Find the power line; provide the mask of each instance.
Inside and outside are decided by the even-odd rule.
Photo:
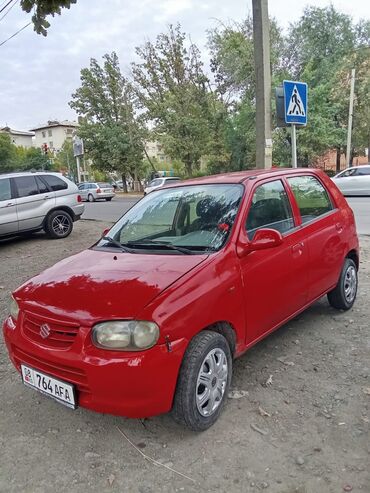
[[[8,10],[0,19],[0,21],[6,17],[6,16],[19,1],[20,0],[16,0],[16,2],[11,5],[11,6]]]
[[[12,35],[8,38],[4,40],[4,41],[0,43],[0,47],[6,43],[8,41],[17,35],[31,24],[33,23],[31,22],[28,23]]]
[[[14,1],[15,0],[9,0],[8,3],[5,3],[7,4],[0,9],[0,13],[4,10],[5,10],[6,7]]]

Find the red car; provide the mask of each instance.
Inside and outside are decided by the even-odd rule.
[[[351,309],[356,297],[359,248],[353,213],[339,190],[324,173],[312,169],[246,171],[192,180],[153,192],[137,203],[91,248],[60,262],[27,282],[13,293],[9,315],[4,324],[4,334],[11,360],[21,374],[24,383],[73,408],[79,406],[101,412],[139,418],[172,411],[176,420],[195,430],[205,430],[217,420],[226,400],[232,374],[232,360],[327,293],[330,305],[343,310]]]

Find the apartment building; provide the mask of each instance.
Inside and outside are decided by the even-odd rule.
[[[35,132],[21,131],[13,129],[8,126],[4,126],[6,127],[0,128],[0,132],[5,133],[7,133],[10,137],[13,144],[17,146],[21,146],[27,148],[33,147],[33,139],[35,135]]]
[[[65,140],[72,140],[74,131],[78,128],[79,124],[76,122],[65,120],[61,121],[51,120],[44,124],[40,125],[30,130],[35,133],[34,147],[40,148],[46,145],[54,152],[58,152],[60,151]]]

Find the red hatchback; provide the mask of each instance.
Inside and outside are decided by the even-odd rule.
[[[96,411],[132,417],[147,417],[172,410],[174,418],[194,430],[206,430],[218,418],[226,399],[232,375],[232,360],[327,293],[330,305],[343,310],[351,308],[356,298],[359,249],[353,213],[337,187],[322,172],[311,169],[250,171],[214,176],[180,183],[151,193],[136,204],[91,248],[60,262],[27,282],[12,294],[9,317],[4,321],[4,335],[12,362],[20,372],[24,383],[73,408],[79,405]]]

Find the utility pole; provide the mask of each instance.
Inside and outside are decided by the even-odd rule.
[[[254,52],[256,83],[256,168],[271,168],[272,164],[272,148],[271,125],[271,80],[269,23],[268,12],[268,0],[252,0],[253,8],[253,26]]]
[[[352,69],[351,74],[350,98],[349,111],[348,125],[347,136],[347,143],[346,162],[346,166],[349,167],[350,166],[351,148],[352,127],[353,117],[354,92],[355,80],[355,69]]]

